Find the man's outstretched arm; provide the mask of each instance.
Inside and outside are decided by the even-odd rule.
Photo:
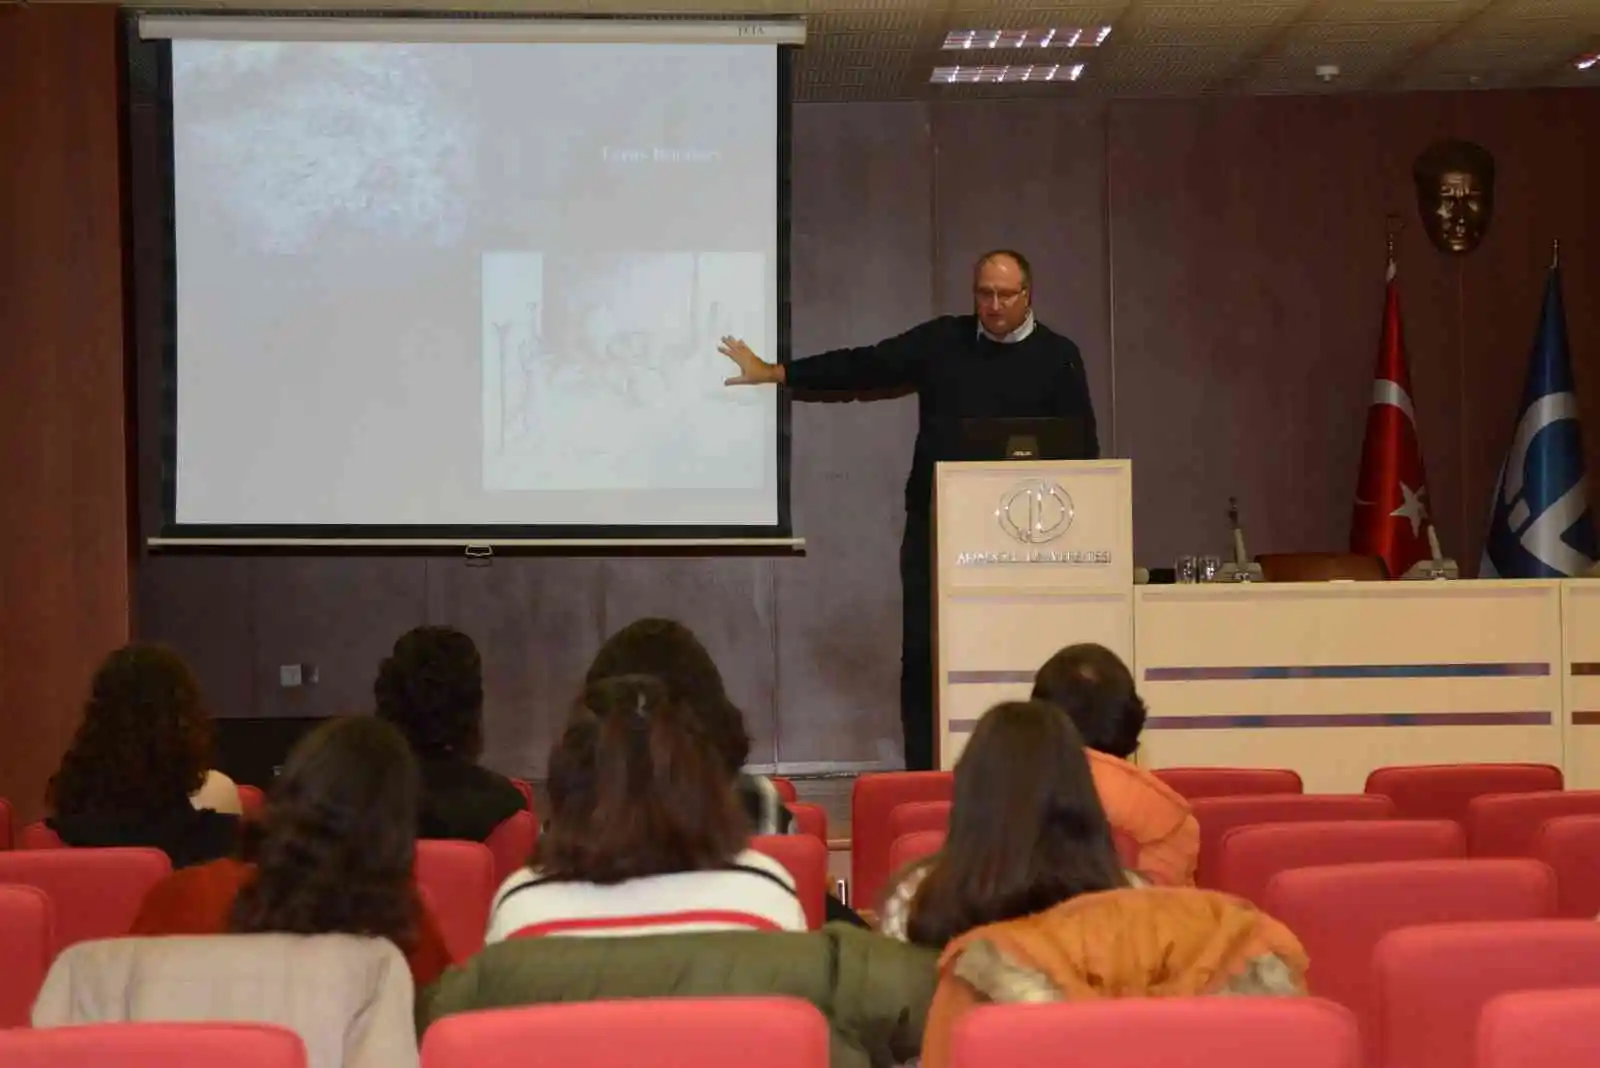
[[[783,365],[764,361],[740,338],[724,337],[718,350],[735,363],[738,373],[726,380],[727,385],[779,384],[798,389],[831,392],[859,392],[914,388],[921,384],[924,368],[934,346],[936,320],[872,345],[832,350]]]

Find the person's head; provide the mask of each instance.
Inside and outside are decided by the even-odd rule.
[[[955,767],[952,810],[944,848],[931,862],[911,905],[907,932],[912,943],[938,948],[975,927],[1040,912],[1081,894],[1125,886],[1109,825],[1095,788],[1081,739],[1069,719],[1050,703],[1031,701],[998,704],[981,719]]]
[[[612,884],[653,875],[722,868],[743,848],[748,834],[747,820],[728,785],[726,770],[711,739],[689,708],[674,700],[665,684],[650,676],[620,676],[589,682],[551,755],[548,768],[549,822],[536,847],[533,864],[546,879]]]
[[[1031,265],[1022,253],[1011,250],[994,250],[980,256],[974,266],[973,296],[975,313],[984,329],[994,337],[1004,337],[1021,326],[1026,320],[1031,310]]]
[[[1475,250],[1484,238],[1493,214],[1495,164],[1492,156],[1483,146],[1457,139],[1447,139],[1433,143],[1416,158],[1413,167],[1419,210],[1424,228],[1435,247],[1446,253],[1461,254]]]
[[[353,934],[387,938],[408,949],[415,938],[416,899],[414,865],[420,785],[417,763],[405,738],[391,725],[370,715],[332,719],[318,726],[295,745],[273,785],[253,850],[259,873],[235,898],[229,928],[236,933]]]
[[[1037,672],[1031,696],[1035,700],[1046,701],[1067,712],[1088,748],[1124,759],[1130,758],[1136,750],[1147,716],[1146,706],[1136,691],[1132,674],[1118,656],[1106,647],[1091,642],[1067,646],[1050,658]]]
[[[672,702],[685,707],[700,720],[700,729],[709,737],[720,755],[727,777],[735,776],[748,760],[751,743],[742,713],[728,698],[720,672],[707,650],[689,628],[674,620],[645,617],[632,623],[612,635],[598,651],[586,675],[586,683],[624,675],[648,675],[662,681]]]
[[[418,756],[424,759],[452,756],[475,761],[482,748],[483,683],[481,658],[472,638],[450,626],[420,626],[399,637],[390,656],[381,663],[374,685],[376,715],[399,728]]]
[[[212,756],[212,722],[195,678],[183,660],[172,650],[158,646],[133,644],[112,652],[96,671],[80,725],[47,789],[47,804],[56,815],[108,812],[153,813],[189,805],[188,797],[203,785]]]

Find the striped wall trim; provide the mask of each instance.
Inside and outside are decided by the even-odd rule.
[[[1573,676],[1600,676],[1600,662],[1573,662],[1570,666],[1570,674]]]
[[[946,676],[947,682],[952,685],[993,684],[1031,684],[1034,680],[1036,672],[1031,670],[966,670],[966,671],[949,671]]]
[[[1600,711],[1573,711],[1569,713],[1571,723],[1575,726],[1600,726]]]
[[[1432,727],[1463,726],[1551,726],[1555,720],[1551,711],[1444,711],[1440,712],[1404,712],[1276,714],[1251,715],[1153,716],[1147,720],[1146,728],[1157,730],[1193,730],[1327,728]]]
[[[1183,667],[1147,668],[1143,678],[1148,682],[1373,679],[1479,678],[1490,677],[1548,677],[1552,672],[1549,663],[1463,663],[1459,664],[1391,664]]]

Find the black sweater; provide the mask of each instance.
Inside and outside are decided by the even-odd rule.
[[[1094,458],[1099,451],[1093,408],[1080,352],[1073,342],[1037,322],[1027,338],[1005,345],[980,336],[975,315],[939,317],[874,345],[829,351],[787,364],[786,381],[791,389],[821,392],[860,392],[911,389],[919,394],[919,425],[912,468],[906,484],[907,513],[926,516],[931,508],[933,466],[937,461],[959,459],[959,424],[962,419],[1076,417],[1085,420]]]

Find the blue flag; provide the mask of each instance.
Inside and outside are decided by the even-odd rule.
[[[1538,331],[1535,338],[1519,416],[1512,442],[1493,497],[1490,525],[1480,568],[1480,577],[1544,578],[1586,575],[1597,557],[1594,530],[1587,497],[1584,457],[1565,322],[1558,266],[1551,266]]]

